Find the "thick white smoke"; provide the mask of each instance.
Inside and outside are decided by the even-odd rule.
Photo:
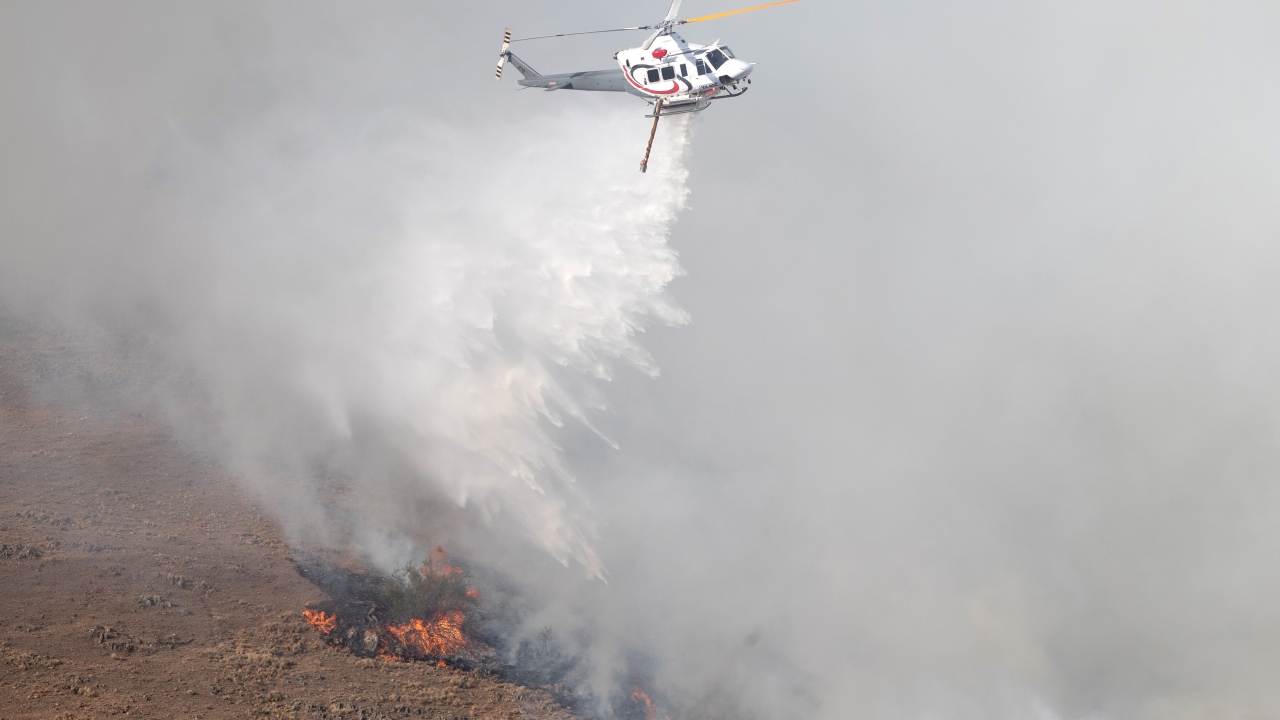
[[[684,199],[682,127],[664,121],[650,174],[636,172],[648,124],[633,97],[514,91],[489,79],[502,26],[546,33],[651,21],[600,3],[318,5],[304,18],[285,5],[0,5],[0,183],[0,291],[4,301],[34,299],[111,326],[142,327],[156,353],[197,374],[200,402],[174,402],[175,415],[212,410],[221,452],[296,537],[357,546],[386,568],[435,542],[516,582],[529,636],[548,624],[571,651],[590,647],[590,684],[605,698],[636,668],[650,674],[664,710],[681,700],[690,717],[1068,718],[1271,717],[1276,715],[1278,494],[1277,195],[1280,190],[1279,24],[1267,2],[1142,1],[1029,4],[1003,0],[974,3],[804,3],[700,26],[758,64],[750,95],[707,112],[689,166],[697,200],[671,234],[691,277],[670,290],[698,321],[688,329],[662,289],[679,269],[664,240]],[[532,65],[549,72],[607,66],[622,34],[526,45]],[[690,1],[689,14],[725,10],[712,0]]]
[[[569,577],[599,588],[612,570],[598,552],[599,515],[575,480],[570,455],[613,445],[595,422],[608,413],[602,390],[618,369],[653,378],[659,370],[636,336],[648,327],[687,322],[664,292],[681,270],[666,238],[686,200],[687,117],[663,120],[646,175],[637,168],[650,127],[643,104],[628,96],[554,96],[563,110],[495,124],[445,112],[447,95],[426,95],[425,107],[387,101],[385,91],[368,107],[357,102],[372,78],[388,77],[315,43],[334,26],[205,8],[188,11],[142,8],[97,16],[11,11],[28,29],[4,49],[22,64],[6,64],[0,78],[27,99],[0,112],[8,138],[3,213],[6,244],[0,247],[0,302],[59,314],[70,327],[123,333],[138,363],[130,387],[168,406],[177,431],[216,454],[281,521],[290,539],[353,547],[382,569],[396,568],[440,541],[477,566],[522,572],[529,598]],[[277,34],[269,44],[251,29],[261,20]],[[507,85],[504,112],[536,94],[514,95]],[[549,558],[558,576],[530,571]],[[222,37],[208,30],[222,23],[234,28]]]
[[[577,562],[589,575],[603,578],[606,571],[592,546],[593,522],[551,431],[568,423],[588,427],[603,405],[596,384],[609,380],[617,362],[659,372],[635,338],[649,323],[683,323],[686,317],[662,293],[680,270],[666,235],[686,197],[682,160],[689,124],[678,117],[663,124],[650,173],[636,172],[647,123],[635,109],[571,114],[527,125],[500,141],[445,123],[410,117],[394,118],[364,128],[355,142],[310,130],[295,117],[275,117],[210,149],[187,143],[173,149],[184,166],[233,170],[207,190],[221,195],[216,215],[200,225],[219,251],[207,270],[214,298],[184,322],[185,333],[196,329],[194,361],[213,380],[231,451],[245,464],[248,482],[300,532],[309,533],[316,505],[308,501],[317,467],[332,472],[334,454],[347,457],[343,481],[358,506],[347,522],[357,546],[386,569],[405,563],[416,550],[409,535],[432,521],[402,510],[420,494],[442,495],[490,525],[514,526],[561,563]],[[284,139],[305,143],[303,149],[277,150]]]

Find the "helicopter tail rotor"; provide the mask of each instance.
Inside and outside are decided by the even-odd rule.
[[[500,55],[497,65],[495,76],[495,80],[501,81],[503,69],[508,55],[508,49],[511,42],[511,31],[508,27],[504,33],[504,38]]]

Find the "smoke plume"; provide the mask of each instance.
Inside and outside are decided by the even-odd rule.
[[[56,314],[72,327],[127,337],[148,371],[133,383],[169,409],[177,429],[219,453],[295,537],[352,546],[386,569],[441,541],[476,567],[488,599],[509,591],[522,611],[513,642],[553,627],[555,646],[584,658],[578,683],[600,699],[627,698],[641,677],[659,713],[706,718],[1271,718],[1280,710],[1276,554],[1280,542],[1277,252],[1280,181],[1280,38],[1274,6],[1257,2],[1092,2],[798,3],[770,19],[753,13],[685,33],[694,42],[722,37],[756,66],[751,92],[688,123],[663,120],[649,174],[636,172],[648,126],[634,97],[516,91],[489,79],[503,26],[540,34],[653,22],[601,3],[323,6],[303,17],[286,5],[9,5],[0,10],[0,183],[0,294],[8,307]],[[621,35],[522,47],[521,56],[545,72],[606,68]],[[689,0],[688,15],[728,8]]]

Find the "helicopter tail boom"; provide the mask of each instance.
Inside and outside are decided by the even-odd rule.
[[[508,51],[504,53],[503,57],[519,70],[525,80],[534,80],[542,77],[542,75],[513,53]]]

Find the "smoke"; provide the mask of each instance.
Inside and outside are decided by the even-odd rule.
[[[684,323],[685,317],[662,293],[679,268],[665,237],[686,195],[680,165],[688,124],[678,119],[663,127],[662,161],[649,176],[634,177],[634,147],[617,140],[642,137],[634,113],[564,116],[532,123],[499,142],[424,118],[394,118],[361,130],[360,139],[342,139],[307,133],[307,149],[280,157],[271,148],[297,131],[296,118],[271,118],[214,149],[184,148],[180,165],[254,167],[254,178],[218,183],[218,215],[197,223],[219,252],[212,264],[207,315],[188,321],[192,356],[211,377],[233,451],[251,470],[252,482],[285,518],[303,517],[292,506],[311,489],[264,479],[279,476],[306,477],[323,456],[330,470],[345,470],[360,506],[354,523],[360,547],[386,569],[408,562],[413,549],[401,533],[422,521],[401,511],[418,493],[399,480],[425,485],[490,525],[515,526],[559,561],[601,578],[606,573],[591,544],[592,519],[552,432],[568,423],[589,427],[604,403],[595,388],[625,362],[655,376],[658,369],[634,337],[650,323]],[[557,151],[572,142],[577,153]]]
[[[1275,9],[1260,3],[935,3],[791,4],[787,18],[729,20],[722,31],[739,56],[758,61],[751,93],[686,124],[663,121],[650,174],[635,172],[649,125],[631,98],[496,90],[487,76],[503,25],[556,33],[595,25],[592,3],[541,18],[538,8],[327,10],[305,19],[271,8],[44,11],[10,6],[0,68],[16,102],[4,104],[0,277],[6,302],[53,310],[83,326],[141,328],[164,379],[193,375],[199,392],[159,391],[181,428],[215,417],[217,450],[296,537],[353,545],[387,568],[438,542],[514,583],[527,612],[515,641],[550,625],[565,651],[586,654],[586,679],[599,697],[628,696],[627,679],[643,675],[661,712],[698,717],[1186,718],[1275,715],[1277,550],[1277,258],[1278,126]],[[522,51],[541,70],[606,67],[613,44]],[[840,42],[811,42],[815,26]]]
[[[629,99],[530,119],[500,132],[391,103],[369,112],[331,106],[326,91],[292,84],[255,31],[253,15],[193,8],[148,21],[204,41],[189,50],[170,37],[137,39],[149,51],[190,65],[173,76],[217,68],[196,93],[140,68],[106,38],[11,79],[30,93],[31,108],[8,119],[36,143],[7,149],[35,174],[36,193],[11,195],[11,234],[25,238],[4,248],[6,301],[54,312],[87,336],[146,346],[130,353],[141,365],[131,387],[165,406],[180,434],[220,457],[282,522],[290,539],[350,546],[386,572],[397,569],[440,541],[489,569],[530,562],[525,548],[533,547],[585,581],[606,583],[609,571],[596,549],[598,517],[566,459],[564,444],[617,448],[594,422],[609,409],[600,388],[623,366],[655,379],[660,370],[636,337],[652,325],[682,325],[689,319],[664,293],[681,268],[666,239],[688,195],[683,162],[691,126],[687,116],[663,121],[647,175],[636,171],[650,123]],[[33,37],[18,44],[28,56],[59,54],[42,46],[67,18],[31,17]],[[46,137],[32,129],[44,116],[64,124]],[[227,38],[208,38],[203,23],[232,25]],[[90,78],[111,73],[120,87],[102,92]],[[66,153],[65,165],[43,179],[50,158]],[[105,54],[116,67],[103,70],[92,65]]]
[[[402,512],[426,487],[489,525],[513,526],[557,560],[602,580],[606,571],[592,546],[593,520],[552,432],[572,423],[588,428],[604,406],[596,385],[609,380],[620,362],[657,377],[658,369],[635,336],[652,323],[682,324],[687,318],[663,293],[680,268],[665,238],[687,194],[682,159],[689,129],[686,118],[669,119],[662,129],[652,173],[635,172],[647,122],[636,112],[573,113],[531,121],[499,138],[429,117],[400,112],[337,128],[310,119],[309,109],[286,106],[232,119],[214,138],[193,137],[182,127],[167,132],[146,170],[164,181],[149,183],[148,239],[109,246],[110,264],[120,277],[99,277],[116,308],[147,305],[174,360],[194,367],[220,420],[226,453],[262,500],[281,514],[297,539],[320,518],[314,477],[318,471],[341,474],[357,500],[345,525],[359,549],[388,571],[410,560],[419,549],[403,534],[423,520]]]

